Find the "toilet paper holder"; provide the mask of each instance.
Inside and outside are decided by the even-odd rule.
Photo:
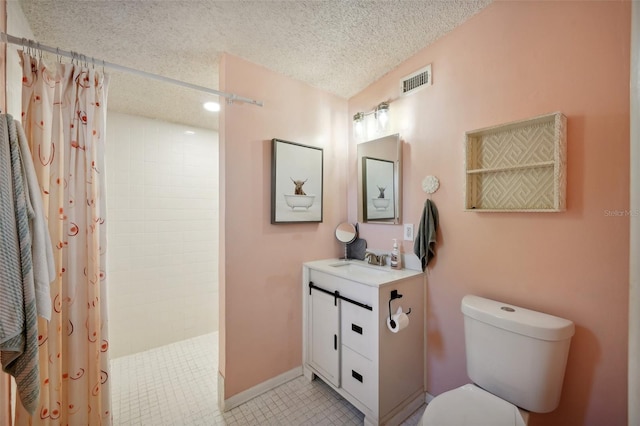
[[[388,301],[389,311],[389,318],[391,327],[395,327],[396,326],[395,322],[392,318],[391,302],[394,300],[402,298],[404,296],[401,294],[399,294],[397,290],[392,290],[390,296],[389,303]],[[410,307],[409,310],[404,314],[408,315],[412,312]]]

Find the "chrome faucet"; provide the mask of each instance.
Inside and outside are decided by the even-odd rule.
[[[386,264],[386,254],[377,255],[372,252],[368,252],[365,254],[365,258],[369,264],[383,266]]]

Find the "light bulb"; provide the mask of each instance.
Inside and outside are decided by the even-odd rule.
[[[360,112],[359,112],[354,115],[354,136],[357,138],[361,138],[363,137],[364,129],[363,120],[364,122],[364,113]]]
[[[381,102],[376,109],[376,117],[378,121],[380,129],[382,130],[386,130],[386,126],[388,121],[388,118],[389,104],[385,102]]]
[[[378,120],[382,129],[386,128],[386,125],[388,121],[388,114],[387,110],[383,110],[385,111],[380,111],[378,114]]]

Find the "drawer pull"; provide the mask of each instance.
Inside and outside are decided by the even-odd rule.
[[[359,382],[363,383],[363,376],[355,371],[353,369],[352,371],[352,377],[359,381]]]
[[[363,329],[362,327],[352,323],[351,327],[352,331],[356,332],[357,333],[362,335],[363,333]]]
[[[334,350],[337,350],[338,349],[337,345],[338,347],[337,340],[337,336],[338,335],[334,334]]]

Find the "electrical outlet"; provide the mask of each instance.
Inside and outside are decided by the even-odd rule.
[[[414,239],[414,228],[413,224],[404,224],[404,240],[409,241],[413,241]]]

